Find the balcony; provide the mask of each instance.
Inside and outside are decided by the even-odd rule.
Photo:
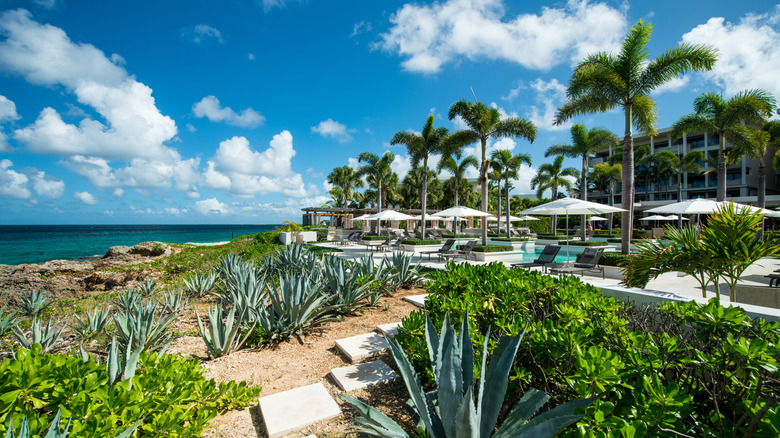
[[[602,164],[605,162],[604,158],[598,157],[589,157],[588,159],[588,163],[589,167],[593,167],[597,165]]]

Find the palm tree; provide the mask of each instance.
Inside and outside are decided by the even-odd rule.
[[[353,189],[363,187],[364,184],[361,178],[353,168],[348,166],[342,166],[334,169],[328,176],[328,182],[341,190],[340,195],[341,204],[344,208],[348,207],[349,200],[353,198]]]
[[[588,157],[602,149],[619,144],[619,139],[611,132],[603,128],[595,127],[588,130],[581,124],[574,124],[571,129],[572,144],[559,144],[548,147],[545,153],[545,157],[556,155],[562,155],[568,158],[581,158],[582,161],[580,185],[580,199],[587,201],[587,193]],[[581,222],[581,233],[585,237],[585,215],[582,215]]]
[[[450,156],[442,159],[437,166],[437,171],[447,170],[452,174],[455,182],[454,205],[459,206],[459,194],[461,185],[460,182],[464,179],[466,170],[470,167],[477,169],[479,166],[477,159],[473,156],[465,157],[459,164],[454,157]]]
[[[400,144],[405,145],[410,156],[413,167],[418,167],[422,161],[423,175],[421,197],[421,230],[424,237],[426,231],[425,220],[427,201],[428,158],[432,154],[442,154],[441,145],[442,140],[447,136],[448,130],[442,127],[433,129],[434,117],[431,113],[428,117],[420,135],[409,131],[400,131],[396,133],[390,143],[392,145],[396,145]]]
[[[780,169],[780,120],[773,120],[764,124],[762,130],[769,133],[769,146],[775,149],[775,154],[772,161],[772,165],[775,170]]]
[[[736,160],[743,156],[758,160],[759,164],[758,169],[758,189],[756,207],[765,208],[766,182],[766,162],[771,136],[770,132],[767,131],[763,130],[753,130],[750,134],[750,138],[748,142],[741,142],[734,147],[730,152],[729,157],[729,161]]]
[[[684,134],[697,131],[704,131],[719,135],[719,148],[717,174],[717,201],[724,201],[726,193],[727,160],[724,142],[728,141],[736,147],[748,147],[752,139],[753,129],[743,124],[746,122],[758,125],[763,125],[764,119],[770,117],[775,104],[775,99],[768,91],[760,89],[742,91],[727,101],[718,93],[705,93],[694,99],[694,113],[683,116],[673,125],[670,135],[673,139],[679,139]]]
[[[564,157],[560,155],[555,158],[554,163],[546,163],[541,165],[538,170],[537,175],[531,180],[531,188],[536,190],[537,199],[542,199],[543,192],[547,190],[551,190],[551,199],[554,200],[558,199],[559,189],[561,187],[569,191],[573,189],[573,184],[569,180],[563,177],[570,177],[579,178],[579,171],[573,167],[563,168]],[[556,219],[554,215],[551,220],[551,232],[556,235]]]
[[[715,49],[702,45],[681,44],[668,50],[653,60],[648,60],[647,48],[653,27],[640,21],[629,30],[619,54],[601,52],[589,55],[576,67],[567,89],[568,101],[558,110],[554,124],[559,125],[577,115],[606,112],[619,107],[624,111],[625,126],[624,145],[623,174],[622,208],[627,211],[622,214],[622,254],[628,254],[632,232],[634,171],[633,140],[632,127],[636,126],[644,135],[656,135],[657,109],[650,93],[659,86],[690,71],[711,70],[717,60]]]
[[[505,208],[507,230],[506,233],[508,239],[510,236],[509,224],[510,208],[510,184],[509,179],[517,179],[519,170],[522,164],[531,165],[531,157],[529,154],[519,153],[513,157],[509,150],[495,150],[491,155],[491,163],[493,170],[498,172],[500,177],[504,179],[506,194],[505,198],[506,202],[506,210]]]
[[[596,184],[601,187],[607,186],[609,191],[609,205],[614,207],[614,200],[615,182],[620,182],[622,178],[622,165],[619,163],[603,163],[594,166],[592,174],[593,176],[593,180],[597,182]],[[613,220],[613,213],[609,213],[609,218],[608,231],[610,235],[612,234]]]
[[[659,164],[659,170],[663,171],[667,171],[672,174],[677,176],[677,202],[682,201],[682,175],[687,172],[700,173],[704,170],[700,163],[705,159],[705,154],[701,151],[690,151],[681,158],[676,154],[668,150],[664,150],[656,153],[655,155]],[[678,227],[682,229],[682,216],[678,216]]]
[[[487,141],[491,138],[495,139],[499,138],[516,137],[524,138],[533,143],[536,136],[536,128],[533,123],[527,120],[514,117],[501,120],[499,112],[496,108],[492,108],[480,102],[472,103],[465,99],[461,99],[453,104],[449,110],[449,120],[459,116],[470,129],[463,131],[462,140],[470,140],[466,145],[480,140],[481,146],[480,178],[482,201],[482,212],[488,212],[488,189],[487,182],[490,165],[487,155]],[[486,221],[482,221],[482,244],[487,245],[487,230]]]
[[[358,155],[358,162],[364,162],[368,163],[358,168],[357,175],[360,177],[366,176],[368,184],[377,190],[377,212],[381,212],[383,202],[386,198],[384,191],[385,186],[391,183],[392,177],[394,173],[391,168],[391,163],[395,160],[395,155],[388,151],[380,158],[375,153],[363,152]]]

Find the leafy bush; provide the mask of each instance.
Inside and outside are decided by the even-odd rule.
[[[603,266],[625,266],[630,259],[631,255],[625,255],[619,252],[615,251],[611,251],[607,252],[603,252],[601,257],[598,263]]]
[[[518,334],[527,326],[511,375],[512,385],[506,399],[517,401],[529,387],[543,388],[556,403],[602,394],[601,399],[592,405],[575,430],[563,431],[563,436],[607,436],[752,436],[777,436],[780,431],[780,411],[775,394],[780,390],[779,357],[780,323],[751,320],[741,308],[724,308],[713,300],[705,307],[694,303],[668,303],[657,309],[636,307],[602,295],[598,289],[570,276],[554,278],[526,270],[508,270],[499,263],[486,265],[447,264],[448,271],[432,273],[424,310],[404,318],[396,338],[424,382],[433,382],[425,336],[424,311],[429,314],[434,324],[442,323],[448,311],[457,320],[467,313],[473,346],[481,345],[485,338],[476,330]],[[497,347],[492,340],[488,345],[488,353]]]
[[[567,236],[563,234],[555,234],[555,235],[547,233],[540,233],[536,235],[538,239],[550,240],[554,240],[563,239]]]
[[[311,231],[315,231],[316,233],[316,238],[317,242],[323,242],[327,241],[328,229],[327,227],[318,227],[306,226],[305,229]]]
[[[474,252],[508,252],[514,250],[512,246],[506,245],[475,245],[473,249]]]
[[[567,240],[562,240],[557,243],[560,245],[578,246],[593,247],[608,246],[607,242],[601,241],[596,241],[590,240],[586,241],[578,240],[573,240],[565,241]]]
[[[364,235],[362,239],[362,240],[369,241],[383,241],[387,239],[387,236],[366,235]]]
[[[404,246],[405,245],[438,245],[442,244],[441,240],[435,239],[426,239],[408,238],[403,241]]]
[[[83,361],[75,356],[56,354],[42,354],[40,346],[34,345],[30,351],[20,350],[15,353],[15,359],[7,358],[0,363],[0,425],[0,434],[5,434],[9,423],[21,424],[24,417],[28,418],[31,435],[38,436],[50,426],[57,410],[62,409],[63,417],[71,422],[70,435],[76,437],[112,437],[126,430],[137,421],[143,422],[136,432],[137,437],[175,436],[182,437],[199,437],[208,424],[219,412],[246,406],[260,393],[260,387],[247,387],[245,382],[216,383],[203,377],[199,361],[178,356],[141,353],[135,377],[109,386],[106,368],[92,360]]]

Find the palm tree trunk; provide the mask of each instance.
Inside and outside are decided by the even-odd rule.
[[[455,178],[455,194],[454,198],[455,206],[459,206],[459,186],[460,178],[459,178],[456,173]],[[458,219],[456,216],[453,221],[453,231],[456,235],[457,237],[458,231]]]
[[[609,191],[610,189],[609,204],[610,206],[614,206],[614,181],[611,177],[609,182],[610,186]],[[609,213],[609,220],[608,229],[609,237],[611,238],[613,227],[613,213]]]
[[[553,215],[552,217],[551,215],[551,232],[555,237],[557,234],[557,216]],[[552,190],[551,197],[554,202],[557,198],[557,179],[553,179]]]
[[[427,180],[428,176],[427,171],[427,156],[425,156],[423,160],[423,184],[421,200],[421,220],[422,224],[421,228],[423,239],[425,239],[426,235],[426,217],[427,195]]]
[[[716,201],[721,202],[725,200],[726,190],[726,177],[727,171],[725,151],[725,132],[720,132],[719,142],[720,140],[718,159],[717,182],[717,188]]]
[[[486,155],[487,141],[486,137],[481,137],[482,157],[482,166],[480,178],[481,182],[481,205],[482,211],[486,213],[488,210],[488,195],[487,176],[489,164]],[[481,227],[482,245],[487,245],[487,222],[483,216]]]
[[[580,186],[580,196],[582,200],[587,201],[587,155],[583,155],[582,160],[582,165]],[[581,215],[581,231],[582,241],[587,240],[586,226],[585,225],[586,219],[586,215]]]
[[[677,187],[678,187],[677,194],[677,201],[680,202],[682,201],[682,173],[678,171],[677,178],[678,176]],[[680,213],[678,216],[678,228],[682,230],[682,216]]]
[[[621,236],[622,240],[621,249],[622,254],[628,254],[630,249],[630,242],[632,235],[634,184],[634,159],[633,138],[631,129],[632,125],[632,112],[630,106],[625,106],[625,130],[623,154],[622,202],[622,207],[625,211],[621,215]]]
[[[497,184],[497,230],[500,235],[501,213],[501,195],[500,178]]]
[[[761,208],[765,208],[766,181],[765,158],[767,157],[763,157],[759,160],[758,177],[758,184],[757,203],[757,207]]]
[[[510,224],[509,220],[510,216],[510,207],[509,188],[509,184],[508,177],[507,177],[505,182],[506,194],[505,198],[506,200],[506,209],[505,209],[507,229],[506,232],[506,237],[510,239],[510,230],[509,226]]]

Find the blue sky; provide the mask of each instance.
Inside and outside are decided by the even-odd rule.
[[[550,119],[561,102],[574,64],[587,53],[617,49],[628,28],[640,19],[653,23],[650,57],[682,41],[712,44],[720,51],[720,61],[713,72],[689,75],[655,92],[662,129],[690,111],[693,99],[702,92],[717,91],[729,96],[743,89],[762,87],[780,97],[780,5],[773,2],[710,1],[705,9],[695,2],[672,2],[447,0],[442,2],[273,0],[88,2],[63,0],[5,1],[0,5],[0,224],[269,223],[300,219],[300,207],[323,204],[328,198],[326,176],[335,167],[353,163],[361,151],[396,153],[394,167],[402,176],[410,167],[405,149],[387,145],[396,131],[421,129],[428,114],[434,113],[437,127],[460,128],[446,117],[449,106],[460,98],[471,98],[470,85],[480,100],[494,105],[506,114],[532,119],[540,132],[533,145],[523,140],[502,140],[489,146],[530,153],[535,166],[523,168],[514,193],[531,192],[529,184],[548,145],[570,142],[568,127],[553,127]],[[611,113],[572,120],[622,133],[622,115]]]

